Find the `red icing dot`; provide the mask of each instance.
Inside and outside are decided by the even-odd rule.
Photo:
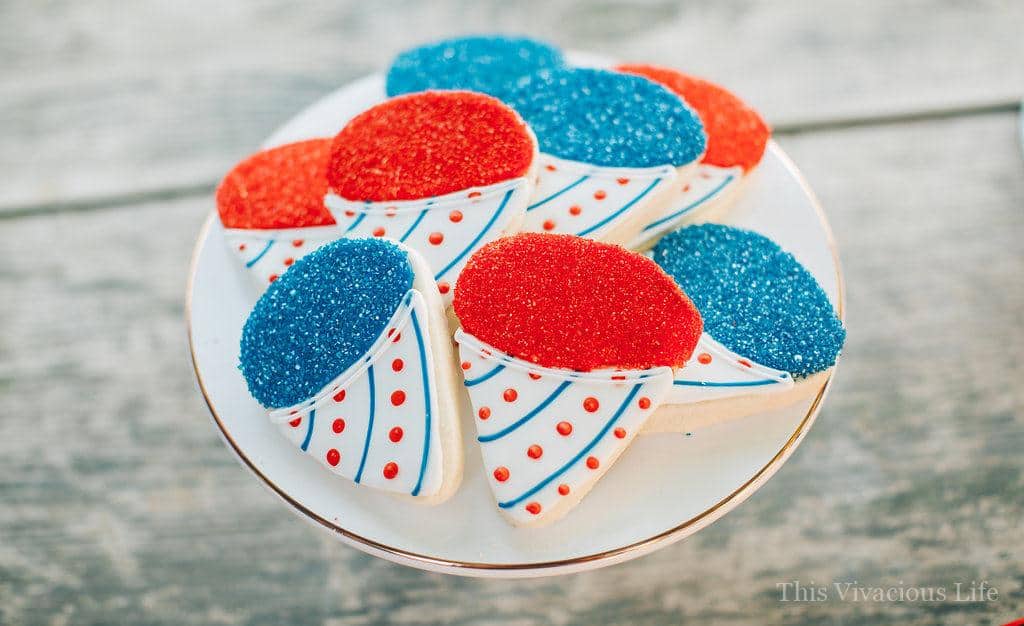
[[[292,241],[293,248],[294,246],[295,248],[302,247],[304,243],[304,239],[296,239]]]
[[[629,183],[629,178],[623,177],[617,179],[618,184],[621,185],[625,185]]]
[[[336,223],[324,206],[323,199],[328,187],[325,175],[332,141],[325,139],[316,139],[289,144],[254,154],[236,165],[223,179],[216,192],[216,201],[219,215],[224,227],[244,229],[270,229],[330,225]]]
[[[393,207],[388,207],[385,211],[384,215],[388,218],[392,218],[396,216],[397,214],[397,210]]]
[[[621,439],[625,438],[626,434],[626,432],[624,428],[620,427],[616,427],[613,432],[615,437]]]
[[[334,433],[339,434],[343,432],[346,424],[343,418],[338,418],[333,421],[332,425],[332,429]]]
[[[723,167],[740,166],[747,172],[761,161],[771,131],[758,113],[729,91],[712,83],[674,70],[647,65],[626,65],[617,68],[622,71],[641,75],[662,84],[679,95],[696,110],[701,119],[708,137],[707,150],[702,162]]]
[[[279,275],[275,274],[273,274],[269,276],[268,281],[270,283],[272,283],[276,281],[279,277]]]
[[[464,370],[468,370],[472,367],[471,363],[467,361],[463,361],[461,364],[461,368]]]
[[[644,369],[657,366],[680,367],[689,358],[703,329],[700,314],[671,278],[650,259],[617,246],[568,235],[523,233],[491,241],[471,257],[455,287],[454,308],[465,332],[516,357],[539,365],[587,371],[600,368]]]
[[[402,371],[404,367],[404,363],[402,359],[397,358],[392,361],[392,367],[393,371],[398,372]]]
[[[558,487],[558,493],[563,496],[567,495],[570,493],[570,489],[568,485],[566,484],[560,484]]]
[[[533,459],[539,459],[543,454],[543,450],[541,446],[534,444],[527,449],[527,456]]]
[[[295,259],[291,257],[287,257],[289,258],[284,259],[283,264],[286,266],[290,266],[294,264],[295,260]]]
[[[450,284],[446,281],[440,281],[438,284],[438,290],[442,295],[447,294],[450,290]]]
[[[383,468],[382,474],[386,479],[390,480],[395,478],[398,474],[399,468],[396,462],[387,462]]]
[[[296,418],[292,420],[289,422],[290,426],[294,427],[298,427],[301,423],[302,419],[300,416],[300,418]]]
[[[348,217],[354,217],[355,215],[356,214],[354,210],[349,209],[344,211],[344,215]]]
[[[551,164],[547,164],[545,167],[547,171],[553,172],[557,170],[556,166],[555,166]]]
[[[346,391],[343,389],[339,391],[333,396],[334,401],[337,402],[341,402],[345,399],[346,395]]]
[[[389,432],[389,440],[396,443],[400,442],[403,437],[404,433],[403,429],[397,426],[392,428]]]
[[[597,469],[600,464],[597,458],[593,456],[589,456],[586,460],[586,466],[590,469]]]
[[[510,473],[507,467],[500,466],[494,470],[493,475],[495,479],[499,482],[504,482],[509,479]]]
[[[582,211],[581,207],[577,205],[574,205],[569,208],[569,213],[574,216],[576,216],[580,215]]]
[[[378,226],[372,231],[372,235],[376,237],[380,237],[384,236],[386,232],[384,228]]]
[[[485,406],[478,409],[478,415],[481,420],[486,420],[490,417],[491,413],[490,409]]]
[[[688,183],[684,185],[682,191],[685,193],[689,192],[691,188],[691,185]]]
[[[539,380],[541,377],[541,375],[533,372],[531,372],[527,375],[533,380]]]
[[[503,393],[503,397],[506,402],[513,402],[517,399],[518,395],[517,391],[512,388],[507,388]]]
[[[239,244],[238,249],[239,251],[243,251],[246,250],[247,246],[245,243],[241,243],[243,244]]]
[[[623,381],[627,378],[623,375],[614,375],[610,377],[612,378],[610,379],[617,381]]]
[[[569,422],[565,421],[561,421],[556,425],[556,429],[559,434],[563,436],[567,436],[571,434],[573,430],[572,426]]]
[[[599,408],[599,403],[597,399],[593,397],[587,397],[583,403],[583,407],[586,411],[591,413],[596,412]]]
[[[742,365],[746,367],[751,368],[752,366],[751,362],[746,359],[740,358],[737,362]]]
[[[708,364],[712,362],[712,356],[708,353],[704,352],[699,354],[697,358],[699,363],[704,365]]]
[[[459,210],[452,210],[449,215],[449,220],[453,223],[457,223],[461,222],[463,218],[463,213]]]
[[[467,197],[471,199],[480,197],[482,194],[478,191],[474,191],[469,193]]]
[[[326,452],[326,459],[328,463],[332,466],[337,466],[340,461],[340,452],[336,449],[332,448]]]
[[[597,200],[601,200],[605,199],[607,195],[605,191],[603,190],[597,190],[594,194],[594,198]]]
[[[398,343],[401,339],[401,333],[396,333],[393,337],[392,339],[393,343]]]
[[[489,185],[525,175],[534,157],[534,146],[523,122],[513,110],[494,98],[477,93],[432,91],[397,97],[373,107],[352,119],[334,139],[327,171],[327,180],[331,189],[343,198],[362,201],[409,200],[438,196],[474,187]]]
[[[639,408],[645,410],[651,407],[651,400],[647,397],[641,397],[638,402]]]
[[[443,242],[444,238],[443,234],[439,232],[431,232],[428,238],[429,243],[433,245],[439,245]]]
[[[405,402],[406,396],[405,392],[402,390],[396,390],[391,394],[390,399],[391,403],[395,406],[400,406]]]
[[[556,225],[554,221],[549,219],[543,222],[542,226],[545,231],[549,231],[554,229]]]
[[[526,511],[533,515],[538,515],[541,511],[541,505],[536,502],[530,502],[525,507]]]

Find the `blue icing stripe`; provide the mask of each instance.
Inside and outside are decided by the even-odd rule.
[[[658,178],[653,181],[643,190],[636,196],[613,213],[596,223],[575,234],[578,236],[585,236],[594,231],[597,230],[618,217],[643,198],[664,179]]]
[[[532,211],[544,205],[553,200],[584,182],[591,177],[588,175],[584,175],[573,182],[539,201],[528,206],[526,211]]]
[[[484,443],[497,440],[514,431],[524,424],[531,420],[545,409],[561,395],[572,383],[571,381],[563,381],[556,389],[539,404],[520,419],[503,429],[490,435],[482,435],[477,438],[479,442]]]
[[[535,74],[518,83],[518,87],[507,100],[520,114],[535,132],[542,152],[566,159],[602,166],[617,167],[651,167],[665,165],[681,166],[695,161],[705,152],[706,135],[700,118],[681,98],[664,87],[643,77],[598,69],[576,68]]]
[[[701,313],[705,332],[729,349],[762,365],[789,372],[795,376],[806,376],[826,369],[834,364],[844,342],[846,333],[827,296],[811,274],[795,258],[769,239],[751,231],[715,224],[703,224],[683,228],[669,233],[654,248],[653,259],[679,284]]]
[[[263,258],[273,245],[276,241],[270,238],[267,242],[264,248],[253,258],[248,262],[245,265],[246,268],[251,268]]]
[[[251,394],[263,405],[270,408],[289,407],[310,398],[368,352],[412,286],[413,274],[406,252],[390,242],[373,239],[342,239],[324,246],[299,260],[268,288],[252,310],[243,329],[240,350],[240,367]]]
[[[470,378],[465,379],[464,384],[467,388],[485,382],[505,369],[506,366],[499,364],[486,373],[476,378],[468,379]]]
[[[515,189],[510,189],[505,194],[499,206],[489,220],[468,245],[453,259],[443,268],[435,274],[435,280],[439,280],[475,249],[481,240],[492,228],[504,211],[510,199],[515,191]]]
[[[311,441],[314,429],[315,416],[316,410],[311,410],[308,416],[307,431],[300,447],[301,451],[307,451],[309,445]]]
[[[431,388],[427,363],[426,350],[422,333],[416,312],[414,309],[411,315],[411,321],[417,342],[424,395],[424,416],[425,424],[423,449],[417,482],[411,492],[413,496],[419,495],[426,471],[430,450],[432,411],[432,403],[430,394]]]
[[[499,507],[504,509],[513,507],[542,489],[567,471],[593,449],[607,434],[627,409],[634,398],[644,383],[640,383],[633,386],[628,395],[609,420],[592,440],[563,466],[534,486],[514,499],[498,503]]]
[[[522,37],[492,36],[470,36],[445,40],[404,51],[395,58],[386,75],[386,94],[391,96],[433,89],[463,89],[481,92],[504,100],[524,77],[535,72],[563,67],[565,62],[559,49],[542,42]]]
[[[373,365],[370,365],[367,370],[369,406],[367,424],[367,429],[359,465],[354,480],[355,483],[360,483],[367,459],[373,432],[375,413],[375,386]]]
[[[670,214],[663,217],[652,222],[643,228],[643,233],[666,223],[677,219],[688,213],[718,193],[728,185],[736,176],[731,174],[712,189],[696,200]]]

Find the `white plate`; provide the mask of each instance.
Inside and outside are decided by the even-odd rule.
[[[222,438],[243,463],[299,515],[334,532],[340,540],[376,556],[423,569],[464,575],[518,577],[569,573],[591,569],[638,557],[695,533],[737,506],[780,468],[812,426],[828,387],[827,382],[813,399],[788,408],[702,429],[690,434],[646,435],[637,438],[616,465],[575,510],[559,522],[541,529],[517,529],[508,525],[497,511],[483,472],[474,436],[465,436],[465,479],[457,494],[446,503],[431,508],[356,486],[330,474],[284,439],[249,395],[237,365],[240,330],[254,301],[250,286],[226,248],[220,223],[212,213],[197,241],[191,272],[187,308],[192,355],[198,381]],[[764,233],[793,253],[813,274],[842,313],[841,276],[829,227],[811,191],[781,149],[772,143],[758,172],[727,217],[729,222]],[[272,136],[266,145],[335,134],[349,118],[384,98],[382,76],[374,75],[349,84],[302,112]],[[474,432],[469,415],[464,418],[464,433]]]

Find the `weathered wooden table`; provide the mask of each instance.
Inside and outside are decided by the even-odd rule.
[[[100,2],[0,4],[0,394],[6,415],[0,422],[0,623],[469,623],[640,624],[1003,623],[1024,614],[1024,178],[1016,104],[1024,91],[1024,4],[1017,2],[792,2],[770,7],[738,0],[697,3],[547,0],[540,2],[323,3],[298,9],[285,3],[228,1],[201,6]],[[847,276],[849,340],[835,388],[818,423],[793,459],[752,499],[708,530],[647,558],[583,575],[515,582],[467,580],[415,571],[364,556],[300,522],[237,464],[218,439],[193,381],[182,318],[187,259],[218,176],[294,112],[345,81],[383,67],[395,50],[455,31],[527,30],[571,47],[668,64],[715,78],[761,108],[820,196],[836,231]],[[856,581],[860,586],[945,588],[943,601],[842,600],[831,585]],[[781,583],[831,586],[826,601],[782,601]],[[955,598],[955,583],[994,586],[998,599]]]

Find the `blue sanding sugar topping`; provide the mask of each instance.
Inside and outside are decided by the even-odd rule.
[[[563,66],[564,60],[561,51],[547,44],[526,38],[498,36],[472,36],[446,40],[408,50],[398,55],[387,72],[386,94],[392,96],[432,89],[462,89],[480,92],[505,100],[513,89],[533,73]]]
[[[271,285],[256,304],[244,326],[241,342],[240,368],[254,397],[267,408],[285,408],[309,399],[367,353],[382,332],[413,283],[413,274],[406,252],[392,243],[374,239],[342,239],[327,245],[299,260]]]
[[[693,301],[703,317],[705,332],[739,355],[799,377],[825,370],[834,364],[844,342],[846,333],[827,296],[810,273],[792,256],[768,238],[754,232],[716,224],[703,224],[679,229],[665,236],[654,249],[653,258],[680,286]]]
[[[700,118],[681,98],[664,87],[643,77],[604,70],[577,68],[534,74],[517,89],[508,101],[528,123],[537,135],[541,151],[562,158],[596,165],[618,167],[649,167],[667,165],[681,166],[697,160],[706,150],[706,135]]]

